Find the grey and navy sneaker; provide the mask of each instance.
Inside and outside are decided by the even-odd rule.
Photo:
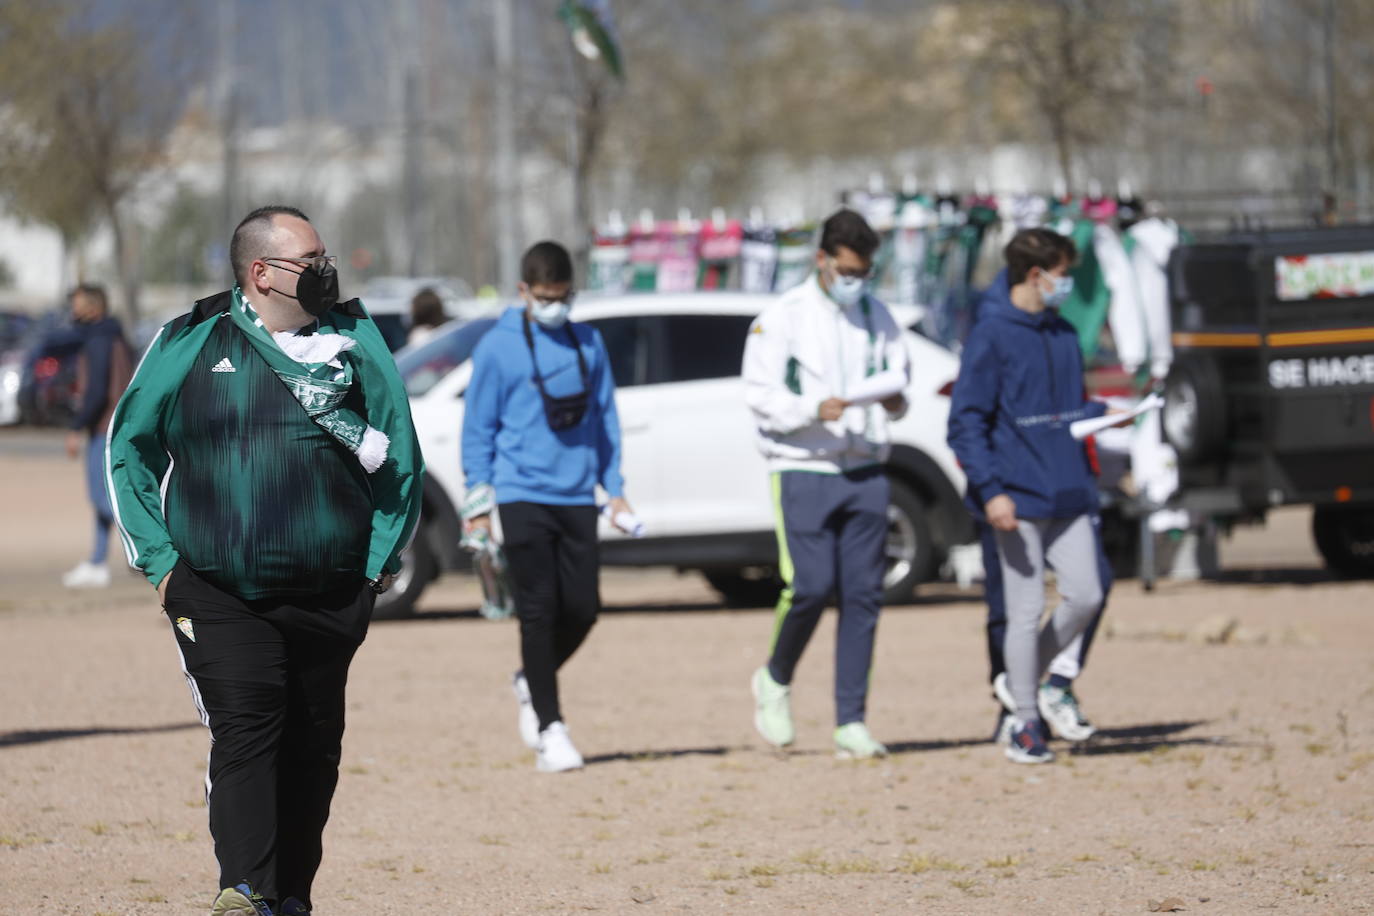
[[[1054,754],[1048,749],[1045,725],[1038,719],[1023,721],[1013,719],[1014,723],[1010,741],[1004,751],[1006,757],[1016,763],[1035,764],[1048,763],[1054,761]]]
[[[253,892],[248,883],[240,883],[234,887],[223,889],[212,907],[211,916],[273,916],[272,910],[263,897]]]
[[[1068,741],[1079,742],[1089,740],[1097,731],[1084,716],[1071,688],[1061,688],[1047,684],[1040,687],[1038,693],[1038,707],[1042,717],[1054,734]]]
[[[310,909],[296,897],[288,897],[279,906],[277,912],[277,916],[311,916]]]

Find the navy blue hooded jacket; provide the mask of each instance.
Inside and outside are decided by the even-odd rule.
[[[966,501],[975,518],[983,519],[985,502],[1003,492],[1015,501],[1017,518],[1069,518],[1095,510],[1097,503],[1095,484],[1082,443],[1072,438],[1068,425],[1075,420],[1103,415],[1105,404],[1085,401],[1082,358],[1075,329],[1052,309],[1033,315],[1012,305],[1006,270],[1000,273],[979,304],[978,319],[963,350],[959,375],[954,387],[947,437],[968,478]]]

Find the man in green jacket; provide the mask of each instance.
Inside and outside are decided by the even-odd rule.
[[[340,758],[347,668],[367,629],[375,597],[389,585],[418,519],[423,469],[403,384],[378,330],[358,300],[338,303],[335,263],[308,218],[292,207],[255,209],[236,228],[229,248],[236,287],[203,300],[158,332],[117,407],[108,432],[105,475],[128,559],[156,587],[174,634],[195,703],[212,739],[206,786],[210,826],[221,875],[213,916],[307,915]]]

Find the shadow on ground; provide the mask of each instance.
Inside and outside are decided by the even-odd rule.
[[[617,752],[586,757],[584,762],[589,765],[617,762],[651,762],[657,760],[690,757],[720,757],[735,752],[746,751],[750,748],[742,747],[715,746],[709,747]]]
[[[1224,585],[1251,585],[1255,584],[1276,585],[1316,585],[1342,581],[1347,581],[1345,577],[1329,569],[1306,567],[1295,567],[1291,568],[1246,568],[1222,570],[1207,582]]]
[[[44,743],[54,741],[91,737],[157,734],[203,727],[199,721],[181,723],[141,727],[105,727],[20,730],[0,733],[0,748]]]

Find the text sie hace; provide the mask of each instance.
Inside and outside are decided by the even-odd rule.
[[[1268,366],[1269,384],[1274,388],[1328,387],[1374,384],[1374,354],[1344,356],[1280,359],[1271,361]]]

